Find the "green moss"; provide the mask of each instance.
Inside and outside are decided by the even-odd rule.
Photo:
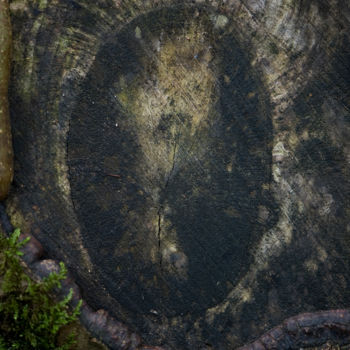
[[[50,294],[54,288],[61,288],[61,280],[66,279],[66,269],[63,263],[60,264],[60,271],[57,273],[52,273],[41,281],[37,282],[33,281],[25,272],[21,264],[20,259],[21,253],[20,248],[28,242],[29,237],[21,242],[19,240],[20,231],[16,230],[9,238],[0,235],[0,317],[1,321],[0,328],[0,350],[11,349],[20,349],[24,350],[39,349],[56,349],[58,350],[69,349],[74,342],[74,334],[72,333],[66,338],[62,345],[58,346],[57,339],[60,331],[62,327],[76,320],[80,310],[81,302],[79,302],[77,306],[73,311],[69,311],[68,304],[72,297],[72,289],[69,293],[63,300],[55,301]]]

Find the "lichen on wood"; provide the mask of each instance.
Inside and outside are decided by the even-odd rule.
[[[13,176],[13,156],[10,124],[8,98],[8,87],[10,71],[11,41],[12,40],[10,19],[9,14],[9,5],[7,0],[0,0],[0,200],[3,200],[7,196]]]

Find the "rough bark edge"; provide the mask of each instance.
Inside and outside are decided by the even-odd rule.
[[[13,156],[12,143],[9,112],[8,91],[10,72],[11,49],[12,43],[12,35],[10,19],[9,5],[8,0],[0,0],[0,200],[3,200],[8,194],[13,177]]]
[[[296,349],[319,346],[331,341],[335,345],[345,345],[350,344],[350,309],[338,309],[332,310],[304,313],[288,318],[279,325],[262,335],[259,339],[252,343],[239,348],[238,350]],[[83,300],[80,318],[82,324],[92,335],[100,340],[112,349],[159,350],[165,350],[161,347],[145,345],[139,335],[132,331],[124,324],[111,317],[107,311],[102,309],[95,311]],[[59,265],[57,261],[50,259],[43,259],[44,253],[43,247],[35,237],[29,234],[21,234],[20,240],[30,236],[30,240],[23,249],[23,260],[27,267],[40,279],[46,276],[52,271],[59,271]],[[57,292],[65,296],[72,287],[74,293],[71,302],[71,306],[75,306],[81,298],[80,289],[68,272],[68,278],[62,282],[62,289]],[[4,206],[0,203],[0,223],[4,231],[8,233],[13,230],[6,214]]]
[[[321,346],[328,342],[335,343],[331,345],[346,345],[350,343],[350,309],[337,309],[331,310],[307,313],[300,314],[287,319],[260,337],[259,339],[252,343],[239,348],[238,350],[256,350],[279,349],[296,349]]]

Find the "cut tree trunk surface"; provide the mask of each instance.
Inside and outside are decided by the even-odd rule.
[[[193,1],[116,1],[93,0],[28,1],[11,1],[14,46],[10,102],[15,158],[15,178],[12,190],[5,206],[13,225],[33,234],[42,244],[48,256],[65,262],[81,288],[84,299],[95,309],[104,309],[142,336],[145,342],[171,349],[232,349],[258,338],[266,331],[298,313],[350,307],[349,179],[350,149],[350,40],[350,9],[347,1]],[[323,333],[309,344],[315,346],[331,340],[343,344],[350,342],[347,329],[342,337],[331,337],[332,331]]]

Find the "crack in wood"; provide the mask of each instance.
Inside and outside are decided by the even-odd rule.
[[[159,264],[161,271],[162,269],[162,261],[163,259],[161,249],[161,235],[162,231],[161,222],[162,214],[164,210],[164,206],[161,204],[159,208],[157,213],[158,217],[158,230],[157,234],[158,240],[158,246]],[[175,140],[173,153],[172,166],[163,189],[163,195],[165,199],[165,197],[166,191],[169,185],[170,180],[174,172],[175,168],[175,162],[176,154],[178,147],[178,142],[180,135],[178,134],[176,139]]]

